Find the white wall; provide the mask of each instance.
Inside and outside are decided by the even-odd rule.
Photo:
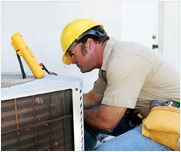
[[[163,1],[159,2],[160,11],[159,12],[159,42],[160,48],[159,50],[168,61],[172,64],[173,64],[175,68],[179,71],[180,69],[180,27],[181,20],[180,11],[181,2],[177,1]]]
[[[22,34],[25,41],[30,48],[36,58],[38,62],[42,62],[46,65],[49,70],[57,72],[60,75],[70,75],[75,76],[82,77],[85,82],[84,84],[85,88],[85,92],[91,88],[94,80],[97,78],[97,70],[88,74],[81,74],[78,69],[74,66],[67,66],[61,63],[61,59],[62,53],[59,41],[61,31],[67,23],[77,18],[85,18],[83,17],[91,18],[105,25],[107,32],[120,38],[121,29],[120,28],[121,24],[120,20],[118,20],[120,12],[120,2],[113,3],[111,2],[86,2],[80,1],[76,2],[72,1],[48,1],[40,2],[34,1],[32,2],[28,1],[12,2],[2,2],[2,37],[1,41],[2,45],[2,50],[1,54],[2,56],[2,61],[1,72],[20,72],[19,64],[16,58],[15,52],[12,47],[10,38],[12,34],[16,32],[20,32]],[[28,67],[24,63],[24,67],[27,73],[31,73]],[[115,33],[115,29],[117,29]]]
[[[40,64],[42,61],[50,71],[56,72],[60,75],[69,75],[81,77],[84,83],[84,92],[87,92],[92,86],[94,81],[97,77],[97,70],[84,74],[80,73],[78,68],[75,65],[69,66],[64,65],[61,61],[62,53],[59,41],[61,31],[67,23],[77,18],[90,18],[104,25],[108,34],[120,40],[133,40],[151,47],[152,43],[152,34],[158,31],[158,2],[152,1],[148,2],[138,1],[140,2],[120,1],[90,1],[73,1],[1,1],[1,6],[1,72],[13,72],[20,73],[19,63],[18,63],[15,52],[11,45],[11,35],[19,31],[23,36],[23,38]],[[27,74],[31,74],[31,72],[24,62],[24,67]],[[174,60],[174,59],[173,55],[170,60]],[[177,58],[178,54],[176,54]]]

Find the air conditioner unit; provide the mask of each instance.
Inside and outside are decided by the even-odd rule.
[[[28,82],[8,87],[1,86],[1,151],[8,151],[12,150],[15,151],[24,150],[43,151],[45,150],[50,151],[80,151],[84,150],[84,138],[83,113],[82,90],[82,83],[81,79],[77,78],[68,77],[62,76],[56,76],[48,75],[41,79],[34,79]],[[7,78],[7,75],[3,76],[2,77]]]

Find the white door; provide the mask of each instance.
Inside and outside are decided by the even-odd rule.
[[[135,41],[151,48],[152,48],[154,44],[159,46],[159,48],[155,50],[160,52],[179,72],[180,68],[180,15],[179,17],[181,3],[178,1],[127,1],[129,2],[123,1],[121,7],[122,5],[121,22],[121,31],[122,35],[121,39],[124,41]],[[156,36],[154,40],[153,38],[154,34]]]
[[[130,1],[126,2],[122,2],[122,40],[135,41],[151,48],[153,43],[157,43],[157,39],[155,40],[152,39],[152,36],[155,35],[157,36],[158,34],[158,2],[151,1],[147,2],[141,1]]]

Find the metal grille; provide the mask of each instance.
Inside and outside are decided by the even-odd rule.
[[[66,150],[70,151],[74,150],[74,144],[73,121],[72,93],[72,90],[66,90],[37,95],[8,100],[1,101],[1,150],[33,150],[60,150],[64,151]]]

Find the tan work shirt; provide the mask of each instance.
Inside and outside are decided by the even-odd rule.
[[[107,43],[104,51],[102,68],[99,72],[99,76],[97,80],[94,84],[93,91],[100,94],[104,94],[102,104],[116,106],[131,108],[138,106],[144,107],[143,101],[144,102],[148,109],[148,105],[151,100],[167,101],[170,100],[179,101],[180,99],[179,95],[180,95],[179,73],[166,61],[161,56],[159,53],[146,47],[136,43],[130,42],[118,42],[111,38]]]

